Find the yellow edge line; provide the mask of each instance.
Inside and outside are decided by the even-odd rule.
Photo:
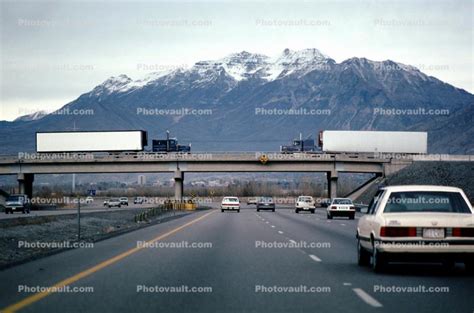
[[[46,291],[37,293],[26,298],[3,309],[1,312],[8,313],[13,313],[42,299],[51,294],[50,289],[63,287],[74,283],[96,272],[127,257],[144,248],[144,245],[140,247],[136,247],[122,253],[104,261],[90,268],[72,276],[57,283],[52,286]],[[149,244],[161,240],[203,219],[216,211],[212,211],[202,216],[191,221],[168,232],[146,242]]]

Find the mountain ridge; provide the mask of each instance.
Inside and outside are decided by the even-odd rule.
[[[277,150],[281,144],[285,144],[300,132],[315,135],[321,129],[380,130],[420,130],[429,132],[430,152],[474,153],[474,143],[466,137],[474,132],[472,125],[474,96],[463,89],[457,88],[425,74],[415,67],[390,60],[372,61],[365,58],[351,58],[338,63],[315,48],[296,51],[286,49],[274,58],[244,51],[231,54],[221,59],[197,62],[193,67],[147,74],[145,78],[135,80],[124,74],[113,76],[60,109],[80,110],[93,109],[95,114],[87,116],[48,114],[39,120],[19,123],[0,123],[0,129],[6,136],[0,137],[0,143],[8,153],[34,148],[34,132],[44,130],[69,130],[73,122],[80,130],[129,129],[144,129],[150,132],[150,138],[162,137],[165,130],[169,129],[185,142],[192,142],[195,150],[213,150],[268,151]],[[386,110],[390,108],[440,110],[448,108],[450,112],[449,116],[428,115],[403,115],[399,116],[375,114],[375,109]],[[256,114],[258,108],[284,109],[330,110],[331,115],[315,115],[293,116]],[[176,116],[138,114],[139,109],[155,109],[168,109],[211,110],[213,114]],[[18,138],[25,138],[23,147],[17,143]]]

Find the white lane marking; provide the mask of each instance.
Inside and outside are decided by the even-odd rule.
[[[291,239],[288,240],[293,244],[297,244],[297,242]]]
[[[352,286],[352,283],[346,282],[344,282],[343,285],[346,286]]]
[[[384,306],[370,295],[363,290],[359,288],[353,288],[353,290],[362,300],[368,304],[373,307],[381,307]]]
[[[342,226],[346,226],[347,225],[343,223],[339,224]]]
[[[331,221],[329,220],[325,221],[328,223],[331,223]]]
[[[266,220],[266,224],[269,224],[268,220],[267,222]]]
[[[315,261],[317,262],[321,262],[321,259],[314,255],[310,254],[309,257]]]
[[[275,226],[273,225],[270,226],[273,228],[275,228]]]
[[[278,231],[279,234],[283,234],[283,232],[282,231]]]

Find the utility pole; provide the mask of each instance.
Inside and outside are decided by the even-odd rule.
[[[74,172],[72,175],[72,193],[75,194],[76,180],[76,175]],[[76,131],[76,127],[75,120],[73,122],[73,131]]]

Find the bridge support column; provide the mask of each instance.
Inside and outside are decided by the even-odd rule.
[[[184,174],[182,171],[178,170],[174,172],[175,191],[175,200],[177,200],[181,201],[183,198],[183,190],[184,178]]]
[[[333,198],[337,197],[337,191],[338,173],[336,172],[327,172],[327,176],[328,194],[328,198]]]
[[[30,174],[20,173],[17,176],[17,178],[19,186],[19,193],[22,194],[26,194],[30,200],[32,198],[33,190],[33,188],[34,174]]]

